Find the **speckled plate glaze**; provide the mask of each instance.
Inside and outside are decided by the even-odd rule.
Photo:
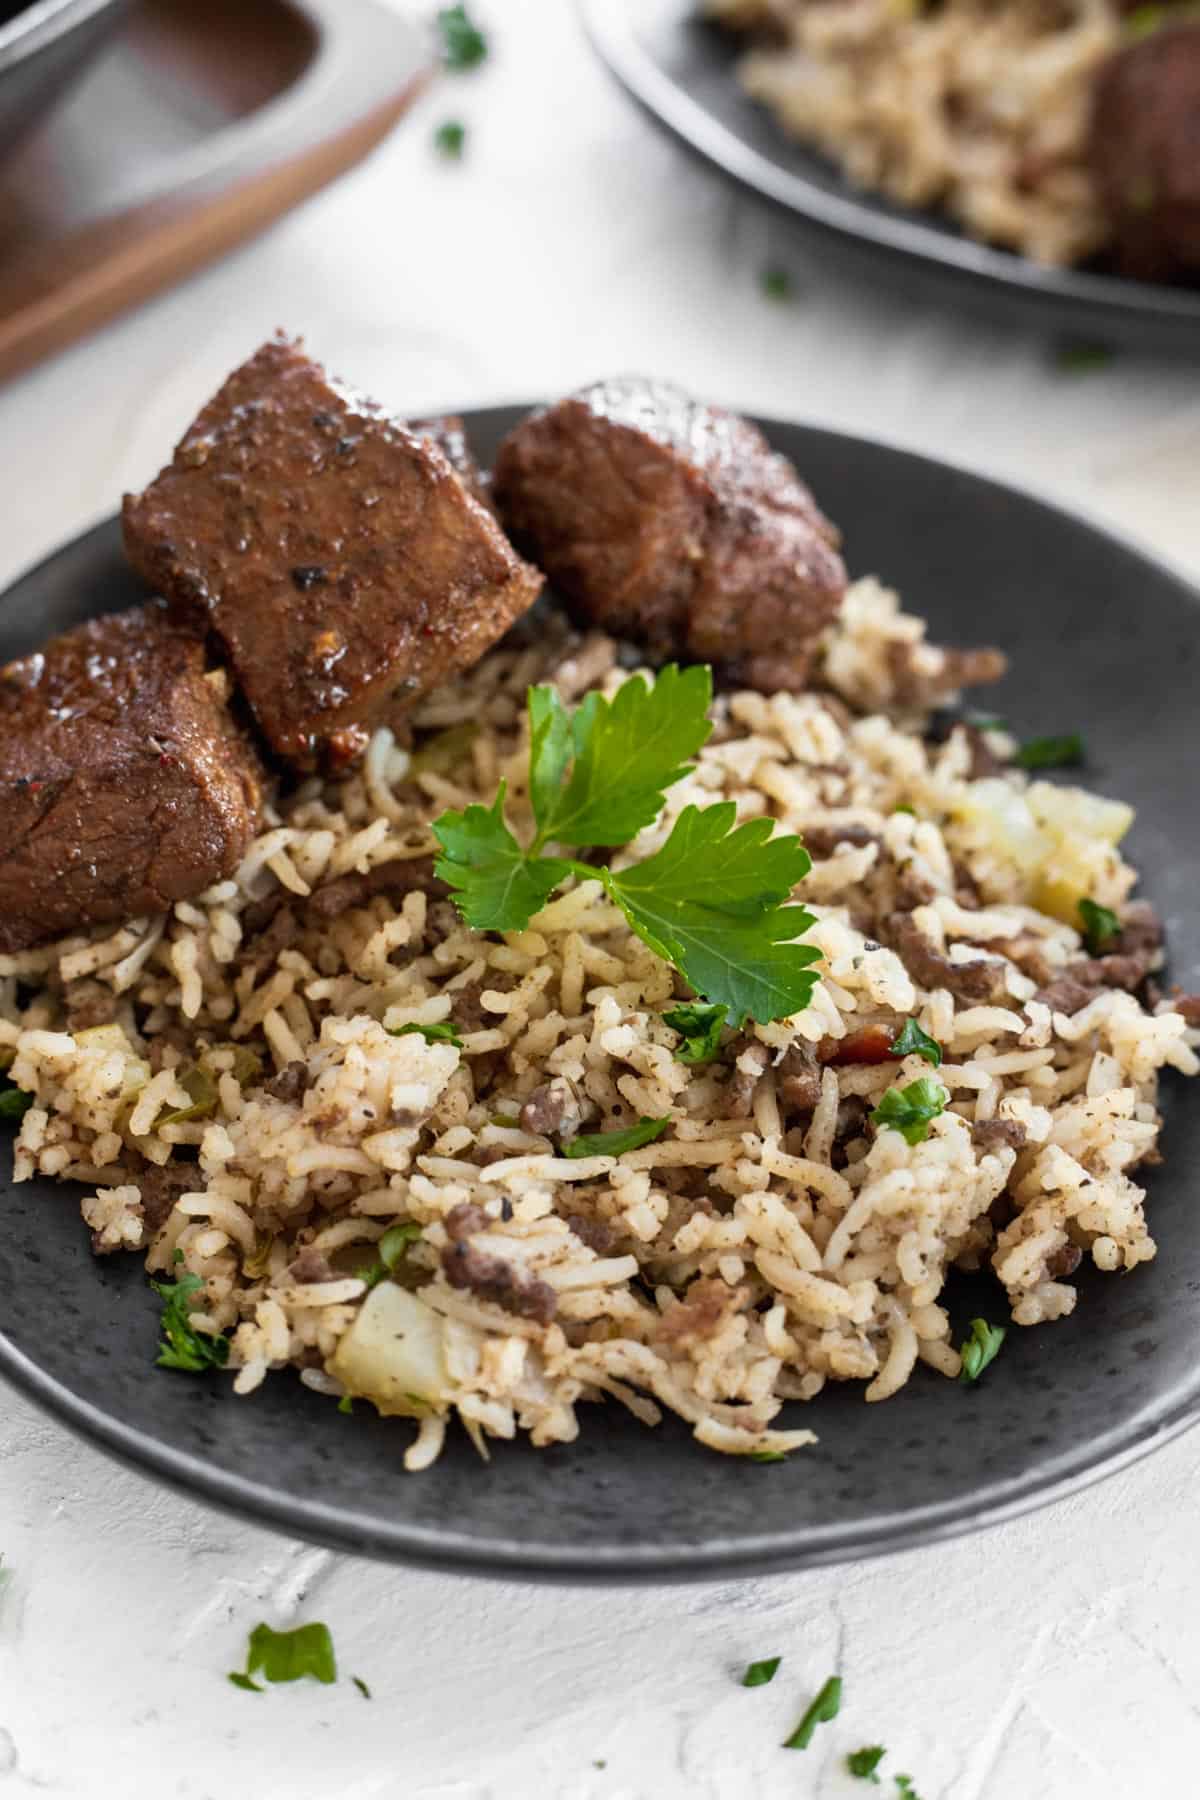
[[[681,143],[733,182],[774,205],[804,232],[822,258],[832,257],[863,278],[918,299],[954,305],[1083,338],[1200,356],[1200,289],[1135,281],[1099,271],[1049,268],[966,237],[938,212],[908,210],[850,184],[832,162],[788,137],[768,111],[740,91],[735,66],[744,46],[737,37],[701,20],[699,0],[578,0],[590,40],[625,91]]]
[[[613,1405],[584,1408],[580,1441],[546,1451],[496,1442],[487,1468],[458,1430],[431,1472],[406,1477],[398,1457],[408,1429],[360,1407],[351,1419],[283,1373],[246,1401],[233,1397],[228,1382],[155,1370],[158,1309],[137,1258],[92,1260],[74,1189],[43,1182],[12,1185],[9,1137],[0,1144],[0,1373],[70,1427],[128,1463],[190,1494],[286,1531],[350,1551],[463,1571],[607,1582],[714,1577],[846,1560],[961,1533],[1060,1497],[1144,1454],[1200,1415],[1200,1093],[1167,1080],[1166,1166],[1148,1173],[1158,1260],[1127,1278],[1083,1275],[1077,1313],[1067,1322],[1010,1334],[1000,1358],[976,1390],[921,1370],[895,1400],[868,1407],[857,1384],[827,1392],[802,1413],[821,1443],[783,1463],[760,1465],[705,1452],[675,1420],[650,1433]],[[1013,663],[994,705],[1023,735],[1083,729],[1089,746],[1088,783],[1137,805],[1130,850],[1169,926],[1173,979],[1200,986],[1200,848],[1194,787],[1200,596],[1166,568],[1084,522],[1020,492],[900,450],[809,427],[765,422],[769,437],[794,460],[844,534],[851,569],[884,575],[946,640],[1003,643]],[[35,647],[48,633],[140,598],[112,521],[95,528],[23,578],[0,604],[0,658]],[[950,1297],[958,1327],[976,1312],[1002,1318],[998,1287],[962,1280]],[[502,408],[468,416],[474,446],[485,460],[520,413]]]

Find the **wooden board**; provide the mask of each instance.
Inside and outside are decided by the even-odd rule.
[[[369,0],[137,0],[112,43],[62,105],[16,153],[0,174],[0,380],[31,365],[239,244],[361,159],[388,132],[431,71],[431,47],[418,25]]]

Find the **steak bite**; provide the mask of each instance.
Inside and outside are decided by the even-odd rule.
[[[1182,17],[1175,23],[1168,9],[1162,22],[1150,35],[1123,48],[1100,69],[1094,94],[1088,149],[1092,171],[1113,229],[1119,266],[1127,274],[1154,281],[1200,270],[1200,22]]]
[[[206,675],[203,645],[195,636],[172,625],[160,603],[88,622],[0,669],[0,951],[19,951],[88,924],[161,912],[233,871],[259,824],[262,772],[258,758],[227,712],[225,674]]]
[[[693,401],[671,386],[635,377],[596,384],[525,419],[500,446],[492,487],[503,523],[582,614],[608,631],[644,642],[657,655],[721,663],[732,676],[767,691],[803,687],[819,634],[837,613],[847,584],[837,535],[788,461],[772,451],[757,428],[732,413]]]
[[[410,421],[410,428],[414,434],[435,444],[443,453],[469,493],[491,510],[486,479],[468,442],[462,419],[456,415],[441,415]]]
[[[331,379],[293,343],[277,337],[234,372],[185,434],[171,463],[140,496],[125,496],[123,517],[126,550],[137,572],[166,597],[176,615],[211,627],[273,751],[299,768],[344,763],[364,749],[370,729],[479,658],[535,600],[543,578],[519,559],[489,512],[469,492],[442,449]]]

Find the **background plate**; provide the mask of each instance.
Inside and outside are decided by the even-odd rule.
[[[818,1430],[820,1446],[777,1465],[755,1465],[705,1452],[675,1420],[650,1435],[614,1405],[586,1409],[580,1442],[546,1451],[497,1443],[485,1469],[460,1431],[430,1473],[406,1477],[399,1462],[407,1428],[360,1409],[349,1420],[287,1373],[274,1376],[254,1398],[236,1400],[226,1379],[193,1379],[153,1369],[159,1311],[136,1258],[92,1260],[74,1189],[42,1181],[13,1186],[8,1141],[0,1150],[0,1373],[99,1446],[178,1488],[281,1529],[348,1550],[461,1570],[578,1579],[696,1578],[836,1561],[949,1535],[1024,1511],[1142,1455],[1200,1413],[1200,1245],[1194,1220],[1200,1145],[1200,1105],[1168,1081],[1167,1165],[1148,1174],[1159,1259],[1128,1278],[1085,1276],[1075,1317],[1037,1331],[1011,1331],[1000,1360],[977,1391],[921,1370],[895,1400],[869,1407],[850,1383],[796,1413]],[[1200,847],[1191,782],[1200,637],[1197,595],[1177,576],[1087,524],[1019,492],[903,451],[809,427],[764,423],[772,442],[794,460],[844,534],[853,571],[880,571],[946,639],[1002,642],[1013,662],[994,704],[1022,734],[1083,728],[1090,748],[1087,781],[1138,806],[1130,852],[1169,925],[1174,979],[1200,986]],[[18,582],[0,604],[0,658],[37,646],[49,632],[139,598],[113,522],[92,530]],[[511,407],[467,415],[474,446],[485,460],[520,413]],[[977,1310],[1001,1318],[998,1287],[963,1282],[951,1302],[959,1326]]]
[[[975,243],[937,213],[910,211],[851,186],[832,163],[789,138],[766,109],[749,99],[737,86],[735,66],[744,46],[731,34],[698,20],[696,0],[579,0],[592,43],[613,74],[642,107],[682,143],[738,184],[774,204],[815,240],[822,256],[835,256],[860,276],[922,299],[1012,316],[1057,332],[1200,355],[1200,289],[1147,283],[1089,271],[1047,268],[1003,250]]]

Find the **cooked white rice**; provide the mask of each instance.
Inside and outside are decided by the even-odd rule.
[[[908,0],[706,0],[710,14],[740,28],[770,25],[777,38],[747,53],[739,67],[745,90],[772,110],[786,130],[832,157],[856,185],[879,191],[908,207],[943,207],[974,237],[1007,246],[1045,264],[1075,264],[1105,247],[1109,232],[1084,154],[1096,71],[1122,42],[1122,9],[1116,0],[948,0],[933,8]]]
[[[1184,1017],[1107,988],[1073,1017],[1050,1013],[1020,959],[1057,969],[1080,952],[1072,918],[1079,893],[1119,906],[1135,879],[1115,848],[1129,809],[1016,774],[971,781],[965,738],[929,745],[917,716],[886,711],[902,663],[937,678],[941,656],[875,581],[855,584],[823,654],[824,694],[720,696],[714,736],[634,854],[655,848],[684,804],[734,798],[741,816],[771,815],[791,831],[855,822],[874,835],[818,860],[803,887],[823,961],[811,1006],[790,1020],[731,1034],[715,1065],[687,1068],[660,1013],[685,991],[675,973],[630,933],[595,881],[568,887],[522,933],[479,935],[443,899],[375,897],[303,932],[260,966],[246,941],[247,908],[284,889],[298,901],[331,878],[431,850],[430,822],[443,808],[491,798],[503,775],[518,823],[525,804],[525,688],[552,678],[567,701],[627,678],[613,642],[550,625],[533,648],[502,648],[416,713],[418,742],[439,731],[436,754],[416,759],[380,732],[361,771],[341,785],[307,784],[252,846],[236,876],[170,914],[0,960],[0,1043],[16,1085],[35,1094],[16,1145],[16,1173],[84,1183],[83,1213],[99,1250],[136,1249],[160,1275],[185,1267],[205,1283],[193,1327],[232,1333],[229,1372],[242,1395],[288,1365],[330,1397],[352,1392],[419,1423],[407,1467],[432,1462],[456,1413],[478,1444],[525,1431],[538,1446],[576,1437],[580,1400],[615,1399],[648,1424],[670,1408],[711,1448],[740,1454],[797,1448],[813,1434],[778,1418],[785,1401],[813,1399],[828,1380],[862,1380],[868,1401],[894,1395],[921,1361],[948,1378],[960,1371],[941,1292],[952,1264],[993,1269],[1018,1325],[1057,1320],[1075,1307],[1075,1288],[1049,1271],[1076,1249],[1104,1270],[1127,1271],[1154,1255],[1135,1170],[1155,1153],[1158,1070],[1200,1068]],[[914,1016],[945,1049],[937,1072],[919,1059],[823,1067],[816,1110],[790,1119],[779,1070],[789,1049]],[[555,1290],[552,1321],[519,1315],[446,1280],[447,1217],[465,1202],[487,1214],[472,1246]],[[914,920],[950,959],[993,957],[1003,1000],[982,1005],[922,986],[872,931],[915,895]],[[666,1136],[627,1155],[571,1159],[517,1121],[528,1096],[552,1080],[584,1132],[669,1116]],[[921,1144],[860,1122],[885,1090],[934,1073],[951,1101]],[[386,1228],[405,1221],[422,1231],[396,1273],[369,1290],[359,1272]],[[157,1232],[144,1216],[148,1165],[183,1168],[182,1194]],[[976,1145],[971,1124],[997,1119],[1024,1126],[1025,1147]],[[388,1031],[465,1017],[463,1048]],[[303,1064],[304,1092],[278,1098],[264,1083],[292,1063]],[[82,995],[116,1013],[110,1023],[70,1031]],[[199,1095],[204,1116],[166,1122]]]

